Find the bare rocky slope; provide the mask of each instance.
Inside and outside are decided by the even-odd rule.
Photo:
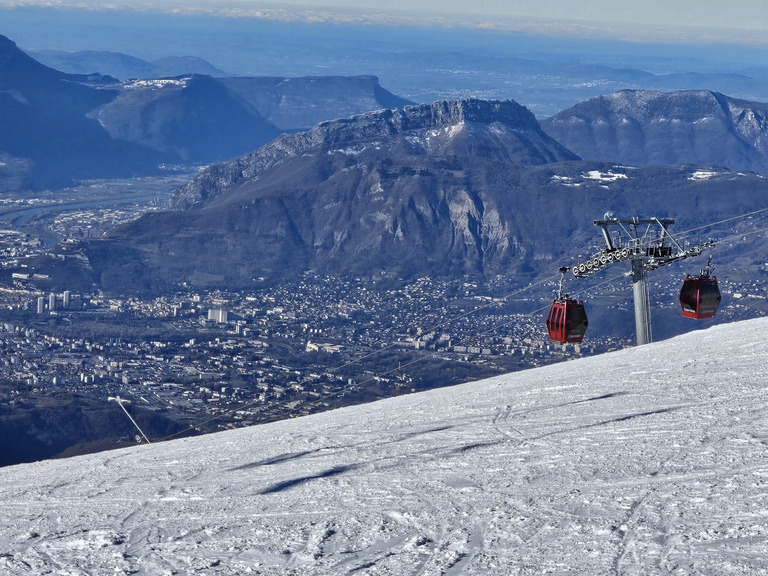
[[[486,274],[530,257],[522,242],[520,219],[530,215],[517,189],[523,168],[578,158],[542,132],[531,112],[516,103],[464,100],[376,112],[322,124],[305,133],[283,136],[251,154],[209,168],[175,193],[171,212],[148,215],[115,231],[109,240],[90,245],[91,262],[108,263],[111,246],[132,247],[152,281],[173,282],[248,284],[258,277],[282,279],[310,268],[343,274]]]

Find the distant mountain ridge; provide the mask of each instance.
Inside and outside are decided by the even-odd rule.
[[[734,99],[717,92],[707,91],[678,91],[669,93],[637,90],[624,90],[582,102],[541,122],[543,129],[554,138],[585,159],[638,165],[695,163],[722,166],[730,169],[768,173],[768,104]]]
[[[65,187],[80,179],[151,175],[161,173],[164,165],[220,162],[255,150],[285,131],[294,131],[343,114],[359,113],[408,103],[382,88],[375,77],[344,78],[258,79],[239,78],[227,83],[207,75],[185,73],[181,76],[122,81],[99,74],[69,74],[44,66],[23,52],[8,38],[0,36],[0,181],[0,191]],[[264,107],[282,123],[280,129],[263,116],[254,104]],[[198,65],[194,60],[174,59],[173,66]],[[125,55],[112,55],[120,61]]]
[[[150,61],[121,53],[91,50],[69,52],[54,50],[29,51],[30,56],[48,66],[64,72],[76,74],[87,74],[100,73],[122,80],[141,78],[163,78],[193,74],[201,74],[216,77],[224,76],[227,74],[201,58],[191,57],[168,57]]]
[[[92,50],[73,52],[44,50],[29,53],[34,58],[48,66],[68,73],[93,75],[97,73],[125,81],[139,79],[165,79],[195,75],[211,76],[253,106],[258,113],[281,130],[290,131],[307,130],[323,121],[351,116],[373,110],[404,107],[413,103],[382,88],[376,76],[321,76],[287,77],[262,76],[256,77],[230,76],[203,59],[192,57],[170,57],[149,61],[122,53]]]
[[[218,79],[222,84],[242,97],[269,121],[282,130],[290,131],[309,130],[320,122],[352,116],[374,110],[402,108],[413,103],[382,88],[376,76],[318,76],[314,77],[230,77]]]
[[[257,148],[278,136],[282,132],[240,98],[210,76],[188,75],[173,78],[126,81],[115,86],[118,95],[107,103],[89,112],[88,116],[96,119],[114,140],[133,142],[158,151],[179,162],[188,163],[207,163],[226,160]]]

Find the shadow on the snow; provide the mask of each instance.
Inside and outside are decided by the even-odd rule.
[[[594,397],[576,401],[572,402],[571,404],[577,404],[589,402],[617,397],[630,394],[630,392],[626,391],[622,391],[618,392],[609,393]]]
[[[233,468],[228,471],[243,470],[263,466],[275,464],[297,459],[302,457],[320,451],[319,450],[306,451],[283,454],[259,461],[246,464]]]
[[[535,437],[530,439],[538,439],[570,432],[603,426],[643,417],[673,412],[680,409],[682,407],[670,407],[660,409],[630,414],[609,419],[593,423],[566,429],[552,431]]]
[[[338,475],[355,468],[355,466],[338,466],[315,475],[307,476],[293,479],[275,484],[261,491],[257,494],[263,495],[280,492],[299,485],[312,480],[330,477]]]

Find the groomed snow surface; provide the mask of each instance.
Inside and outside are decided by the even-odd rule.
[[[0,469],[3,510],[0,522],[0,575],[224,574],[365,575],[539,575],[768,574],[768,318],[694,331],[673,340],[472,383],[257,427],[57,461],[48,461]]]

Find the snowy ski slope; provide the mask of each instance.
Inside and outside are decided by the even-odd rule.
[[[288,574],[301,575],[539,575],[768,574],[768,318],[714,327],[646,346],[476,382],[262,426],[69,459],[0,468],[0,575],[192,575]]]

